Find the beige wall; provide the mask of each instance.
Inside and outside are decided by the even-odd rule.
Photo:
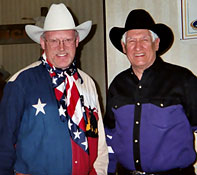
[[[79,24],[88,20],[92,20],[93,24],[90,41],[85,41],[80,44],[80,48],[82,48],[82,52],[78,52],[80,55],[80,61],[81,69],[83,70],[91,76],[92,76],[99,88],[98,90],[101,92],[100,98],[103,99],[102,102],[105,106],[105,98],[106,88],[105,77],[104,42],[103,9],[103,0],[82,0],[84,1],[76,0],[13,0],[0,0],[0,7],[1,8],[0,15],[0,24],[18,24],[32,22],[31,20],[23,20],[22,17],[34,18],[40,16],[40,7],[49,7],[53,3],[58,3],[63,2],[69,7],[76,18],[78,23]],[[0,61],[8,71],[12,74],[16,72],[20,69],[31,63],[39,58],[40,53],[40,49],[39,45],[35,44],[20,44],[16,45],[8,45],[0,46]]]
[[[181,34],[180,17],[180,10],[179,3],[182,0],[120,0],[122,1],[116,0],[106,0],[106,19],[107,23],[106,30],[108,34],[111,27],[116,26],[123,27],[125,23],[126,18],[129,12],[133,9],[137,8],[141,8],[146,10],[151,13],[156,23],[160,22],[161,23],[165,23],[172,28],[173,32],[174,30],[175,39],[174,43],[171,49],[165,54],[161,57],[166,61],[180,65],[184,66],[190,69],[197,75],[197,40],[192,40],[184,41],[180,39]],[[109,39],[107,34],[107,55],[108,83],[110,83],[114,76],[122,70],[129,67],[129,63],[124,55],[114,48]]]

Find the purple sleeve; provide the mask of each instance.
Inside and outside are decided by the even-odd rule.
[[[117,162],[116,153],[114,152],[113,145],[113,134],[115,130],[116,129],[110,129],[106,127],[105,126],[106,140],[108,146],[109,158],[108,173],[115,173],[116,169]]]

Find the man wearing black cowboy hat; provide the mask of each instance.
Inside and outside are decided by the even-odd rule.
[[[107,98],[107,105],[106,114],[104,121],[110,161],[108,169],[108,173],[114,174],[117,169],[120,169],[119,174],[130,174],[137,175],[141,174],[164,175],[194,175],[193,164],[196,158],[196,153],[194,149],[194,139],[193,132],[196,128],[197,124],[197,95],[196,91],[197,87],[197,79],[192,72],[185,68],[165,62],[159,57],[170,48],[173,42],[173,33],[169,27],[163,24],[156,24],[148,12],[141,9],[137,9],[130,12],[127,18],[124,28],[117,27],[113,27],[110,32],[110,39],[115,48],[126,55],[131,64],[131,67],[117,75],[110,85]]]

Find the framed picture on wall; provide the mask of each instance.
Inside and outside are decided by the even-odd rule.
[[[197,39],[197,9],[196,11],[197,4],[197,0],[181,0],[181,16],[182,34],[182,38],[183,40],[190,39]]]

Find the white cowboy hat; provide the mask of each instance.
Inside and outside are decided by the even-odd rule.
[[[90,31],[92,25],[92,21],[87,21],[77,26],[75,26],[75,23],[73,18],[71,14],[67,8],[63,3],[59,3],[61,4],[52,4],[48,12],[44,22],[44,27],[42,28],[35,25],[27,25],[25,26],[25,30],[27,34],[31,39],[39,44],[40,44],[40,37],[43,33],[47,31],[66,30],[75,30],[78,32],[79,36],[79,41],[81,41],[87,36]]]

